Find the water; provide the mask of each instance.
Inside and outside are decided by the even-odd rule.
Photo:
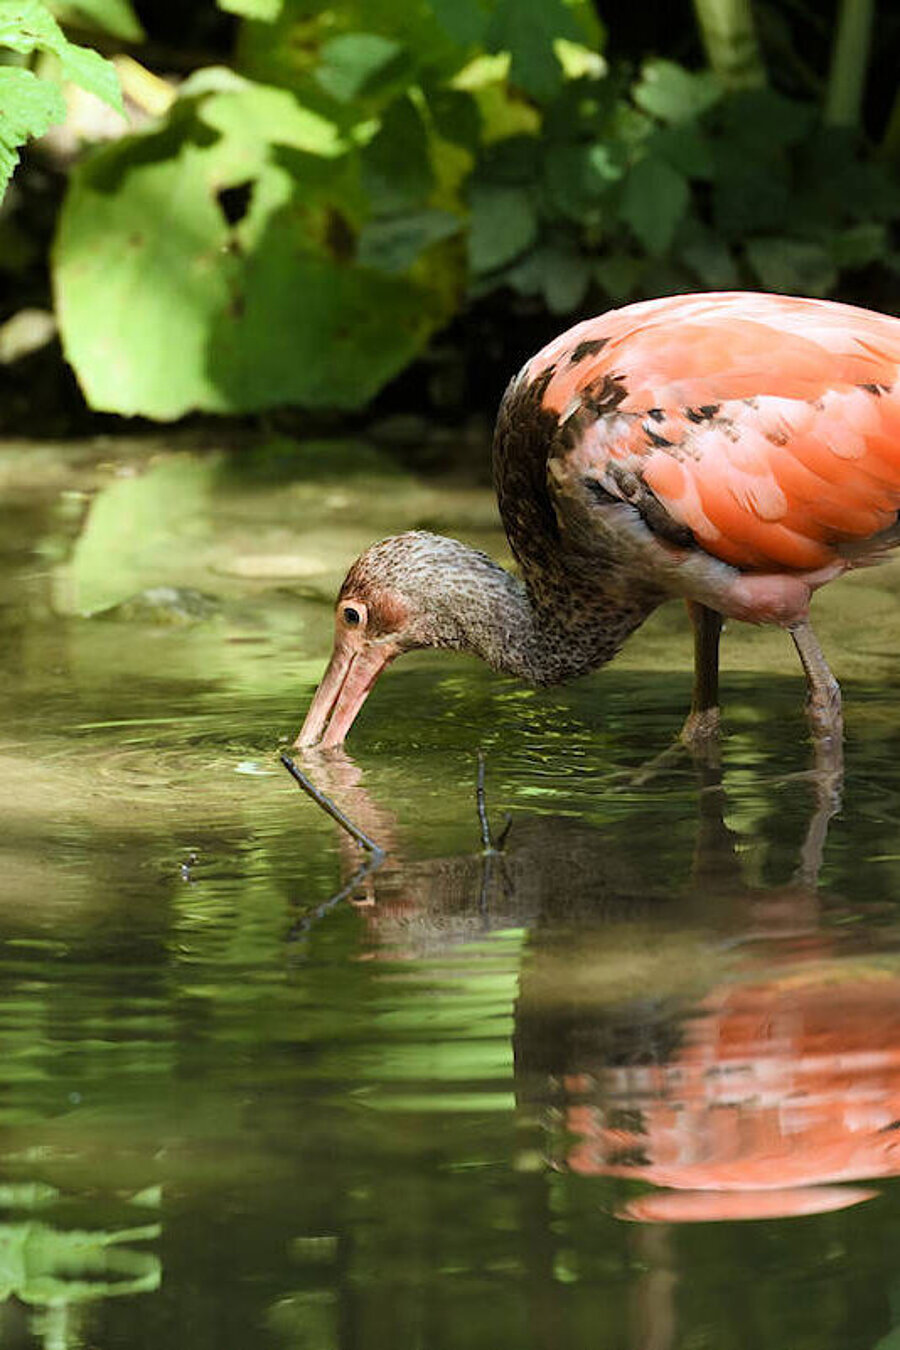
[[[311,765],[316,781],[388,850],[387,860],[335,900],[364,859],[279,768],[275,752],[298,726],[328,646],[329,595],[351,552],[388,528],[428,523],[498,549],[487,495],[377,476],[371,462],[298,486],[276,453],[254,477],[248,461],[104,445],[58,453],[32,446],[0,456],[0,813],[0,1338],[6,1347],[315,1348],[569,1346],[629,1350],[766,1347],[776,1350],[885,1350],[900,1342],[900,943],[900,754],[891,603],[900,579],[894,567],[852,579],[823,597],[822,637],[846,683],[849,734],[844,809],[829,825],[817,879],[810,860],[826,821],[808,777],[800,682],[781,634],[729,634],[722,775],[677,760],[643,780],[633,772],[669,742],[689,698],[689,643],[678,611],[664,612],[609,671],[563,690],[533,693],[459,658],[421,656],[401,661],[373,694],[345,755]],[[496,833],[513,817],[502,856],[481,857],[474,797],[476,747],[486,749],[488,811]],[[213,604],[195,623],[191,596],[126,605],[108,618],[78,616],[160,586],[190,587]]]

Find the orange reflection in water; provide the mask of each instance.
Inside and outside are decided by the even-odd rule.
[[[682,1221],[796,1215],[843,1207],[876,1194],[869,1190],[835,1188],[834,1184],[900,1174],[900,978],[884,971],[818,963],[771,979],[739,981],[712,990],[686,1022],[682,1043],[666,1064],[603,1068],[599,1074],[581,1073],[565,1079],[567,1129],[579,1139],[568,1151],[566,1163],[574,1172],[641,1180],[670,1190],[632,1200],[622,1216],[650,1221]]]

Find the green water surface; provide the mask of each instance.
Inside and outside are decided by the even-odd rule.
[[[0,1345],[171,1350],[550,1350],[896,1350],[900,1341],[900,726],[896,563],[845,579],[817,601],[822,639],[845,686],[848,733],[843,809],[828,823],[810,780],[801,677],[783,633],[745,630],[726,634],[722,773],[677,759],[650,776],[634,773],[672,740],[690,697],[690,637],[677,606],[658,614],[611,669],[561,690],[532,692],[461,657],[422,654],[400,661],[377,687],[344,754],[310,760],[306,771],[387,849],[387,861],[339,895],[364,859],[280,769],[276,754],[296,732],[330,646],[331,597],[345,567],[366,541],[412,525],[449,531],[504,557],[490,494],[438,480],[417,481],[355,442],[233,453],[99,442],[72,447],[6,446],[0,463]],[[486,752],[488,812],[497,832],[512,817],[502,856],[482,857],[474,795],[477,748]]]

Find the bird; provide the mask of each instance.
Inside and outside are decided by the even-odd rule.
[[[473,652],[494,668],[540,687],[560,683],[604,666],[661,603],[685,600],[694,630],[694,695],[681,740],[694,746],[717,736],[719,641],[724,618],[787,628],[805,671],[812,733],[821,745],[840,746],[843,732],[840,690],[809,622],[812,593],[851,568],[879,561],[900,539],[900,318],[830,300],[735,291],[675,295],[633,303],[575,324],[531,358],[509,384],[500,404],[493,444],[493,480],[517,574],[459,541],[417,529],[381,540],[362,553],[350,568],[337,597],[333,654],[294,744],[298,749],[341,745],[377,678],[402,652],[425,647]]]

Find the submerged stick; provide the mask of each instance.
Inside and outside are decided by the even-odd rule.
[[[485,758],[484,751],[479,749],[477,762],[476,805],[480,825],[483,854],[488,855],[502,852],[512,821],[512,816],[508,812],[504,818],[504,826],[496,845],[494,843],[487,814],[485,786]]]
[[[371,854],[373,859],[380,861],[386,856],[384,850],[352,822],[328,796],[321,792],[286,753],[282,753],[280,757],[281,763],[303,790],[364,849]]]

